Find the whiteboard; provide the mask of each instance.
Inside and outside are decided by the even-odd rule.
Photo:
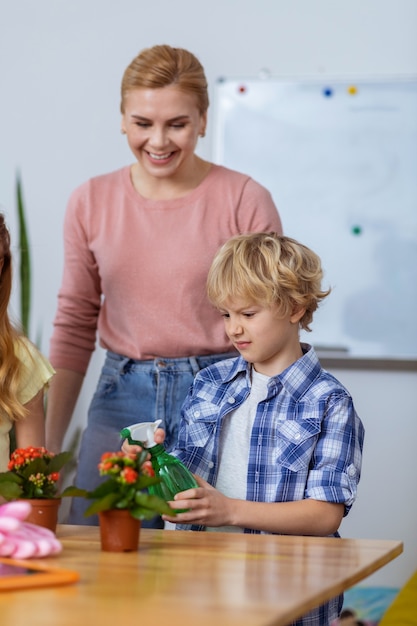
[[[259,79],[220,79],[215,86],[214,161],[250,175],[270,190],[280,213],[285,234],[301,241],[321,256],[324,270],[323,287],[332,287],[331,295],[323,301],[313,320],[311,333],[303,333],[301,339],[313,344],[316,348],[355,357],[409,359],[417,356],[417,80],[356,81],[336,80],[321,82],[317,80],[294,81],[271,78]]]

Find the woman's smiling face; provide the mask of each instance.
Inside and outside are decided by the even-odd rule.
[[[129,146],[141,167],[144,174],[155,178],[173,178],[187,171],[194,161],[194,154],[198,138],[205,131],[206,121],[206,114],[201,114],[194,95],[181,91],[174,84],[166,87],[153,89],[149,88],[140,88],[129,91],[125,96],[124,109],[122,120],[122,130],[126,133]]]

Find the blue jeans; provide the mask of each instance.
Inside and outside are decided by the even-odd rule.
[[[106,357],[95,393],[89,408],[87,426],[82,437],[75,483],[78,487],[91,491],[105,479],[100,478],[97,467],[103,452],[120,450],[122,441],[119,432],[125,427],[138,422],[162,420],[161,426],[166,430],[165,446],[168,450],[173,448],[177,439],[181,407],[197,372],[219,360],[236,356],[236,353],[230,353],[175,359],[165,358],[143,361],[137,361],[108,351]],[[82,498],[73,498],[68,520],[69,524],[90,525],[98,525],[98,516],[84,517],[84,511],[91,502]],[[142,527],[163,527],[163,521],[158,517],[150,521],[142,521]]]

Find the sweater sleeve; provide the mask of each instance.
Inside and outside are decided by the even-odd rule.
[[[283,231],[282,224],[277,208],[269,191],[251,178],[248,178],[242,190],[241,200],[238,211],[239,230],[242,234],[254,232],[268,232],[272,231],[282,235]]]
[[[50,347],[50,360],[54,367],[68,369],[85,374],[92,354],[95,348],[98,318],[101,300],[101,288],[99,272],[95,257],[90,248],[90,224],[88,216],[90,210],[89,183],[86,183],[73,192],[69,200],[64,222],[64,269],[62,282],[58,297],[58,305]]]

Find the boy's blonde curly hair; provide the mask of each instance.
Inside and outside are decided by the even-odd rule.
[[[306,246],[291,238],[273,233],[260,232],[252,234],[235,236],[223,245],[215,256],[208,275],[207,284],[208,298],[217,308],[221,308],[230,298],[239,298],[248,301],[248,304],[277,305],[280,313],[284,316],[292,313],[295,308],[304,308],[305,312],[298,325],[303,329],[309,332],[314,312],[331,290],[323,291],[321,285],[323,274],[320,258]]]

